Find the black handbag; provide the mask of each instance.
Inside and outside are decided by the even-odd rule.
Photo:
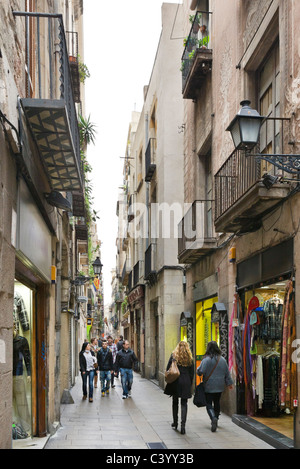
[[[205,407],[206,405],[205,388],[205,384],[208,380],[212,374],[219,362],[220,358],[220,356],[210,374],[206,380],[201,382],[200,384],[196,386],[195,393],[193,400],[194,405],[200,408],[201,407]]]
[[[204,382],[201,382],[200,384],[196,386],[195,393],[193,400],[194,405],[198,407],[204,407],[206,406],[205,387]]]

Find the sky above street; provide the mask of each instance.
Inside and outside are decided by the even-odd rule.
[[[102,243],[102,257],[104,280],[104,304],[111,304],[111,271],[116,265],[116,243],[118,224],[116,206],[123,179],[122,173],[129,125],[132,111],[141,111],[143,104],[143,88],[149,81],[161,32],[161,10],[162,0],[91,0],[84,0],[84,37],[85,45],[84,62],[87,66],[91,76],[86,81],[85,93],[86,117],[91,116],[91,120],[96,126],[96,144],[88,147],[88,159],[93,168],[91,179],[93,188],[94,204],[93,208],[98,212],[98,236]],[[183,3],[179,0],[171,1],[165,3]]]

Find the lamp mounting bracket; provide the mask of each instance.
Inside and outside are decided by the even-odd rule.
[[[300,155],[292,154],[251,154],[252,157],[253,155],[256,159],[265,161],[290,174],[295,174],[299,176],[300,168]],[[250,156],[250,154],[247,155]]]

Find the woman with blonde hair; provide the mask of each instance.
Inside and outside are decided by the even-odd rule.
[[[185,427],[187,416],[187,400],[192,397],[191,387],[192,385],[194,374],[194,367],[192,355],[188,343],[184,341],[180,341],[172,353],[167,366],[167,371],[170,367],[173,360],[176,360],[180,375],[174,382],[167,384],[164,393],[167,395],[172,396],[172,404],[173,422],[171,426],[176,430],[178,426],[178,420],[179,398],[181,398],[181,434],[185,434]]]

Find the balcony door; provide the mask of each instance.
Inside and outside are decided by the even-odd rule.
[[[258,78],[259,90],[258,94],[259,100],[259,110],[261,115],[271,118],[276,118],[280,117],[280,74],[279,51],[279,43],[276,41],[258,72]],[[282,152],[281,143],[281,134],[282,130],[280,120],[274,120],[270,119],[263,124],[261,132],[260,145],[260,152],[265,154],[280,153]],[[280,170],[276,168],[268,162],[261,162],[261,176],[265,173],[274,174],[279,174]]]

